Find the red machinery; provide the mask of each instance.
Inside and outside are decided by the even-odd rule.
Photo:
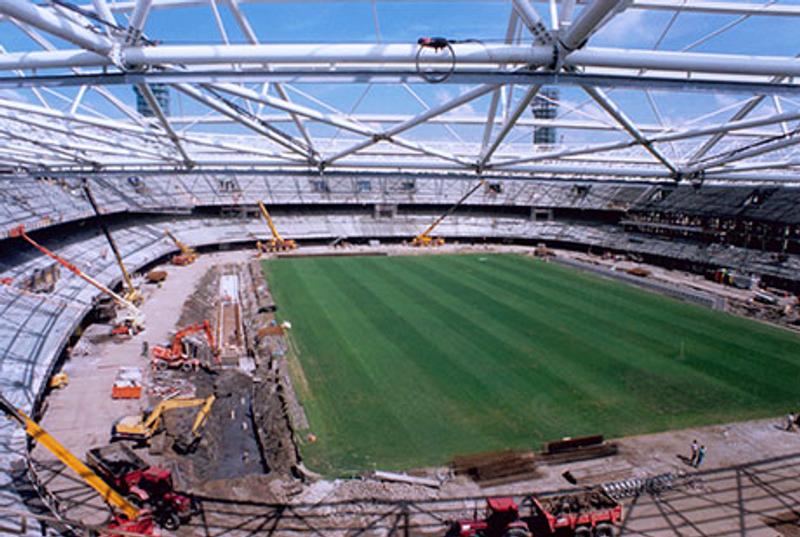
[[[187,349],[184,340],[186,337],[199,332],[204,332],[209,348],[213,354],[217,364],[219,364],[218,351],[209,321],[204,319],[203,323],[197,323],[187,326],[176,333],[171,343],[170,347],[156,346],[151,350],[152,358],[151,363],[153,367],[158,369],[175,368],[180,368],[187,371],[192,370],[196,370],[198,366],[202,365],[200,360]]]
[[[98,289],[113,300],[116,304],[124,308],[125,312],[124,318],[116,326],[113,333],[116,335],[118,330],[123,330],[124,326],[124,333],[133,335],[144,329],[144,317],[140,310],[130,301],[116,293],[112,290],[95,279],[81,271],[78,267],[35,241],[26,234],[24,226],[21,225],[9,231],[9,237],[20,237],[45,255],[53,259],[61,265]]]
[[[467,519],[454,521],[448,535],[462,537],[482,536],[489,537],[543,537],[548,536],[581,537],[612,537],[614,533],[613,527],[622,520],[622,506],[600,489],[594,489],[558,496],[545,498],[529,497],[525,503],[527,513],[521,514],[519,508],[512,498],[487,498],[487,512],[483,519]]]
[[[109,484],[132,503],[148,507],[159,525],[169,530],[175,530],[184,522],[188,521],[196,510],[194,503],[188,496],[175,491],[170,470],[156,466],[149,466],[128,447],[118,443],[92,449],[87,453],[87,462]],[[132,523],[123,519],[116,529],[128,531],[124,525]]]

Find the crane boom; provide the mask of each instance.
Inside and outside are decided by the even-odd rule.
[[[262,201],[258,201],[258,205],[261,212],[264,218],[265,219],[275,241],[283,242],[284,240],[278,231],[266,207]]]
[[[292,239],[284,239],[279,232],[272,219],[266,207],[262,201],[258,201],[258,206],[263,217],[267,224],[272,236],[273,237],[264,244],[257,242],[257,247],[259,251],[259,256],[261,251],[265,251],[269,252],[280,251],[293,250],[297,248],[297,243]]]
[[[127,309],[136,317],[142,318],[141,311],[132,303],[95,279],[81,271],[78,267],[35,241],[26,234],[23,224],[9,231],[9,237],[18,237],[22,238],[42,253],[53,259],[66,268],[113,299],[117,304]]]
[[[76,457],[59,442],[23,412],[11,404],[4,396],[0,393],[0,409],[11,419],[17,422],[33,440],[37,441],[64,464],[72,470],[97,492],[109,503],[120,511],[130,520],[135,520],[140,514],[139,510],[131,503],[118,493],[84,463]]]
[[[455,210],[486,182],[485,179],[480,179],[478,183],[465,194],[452,206],[443,214],[431,223],[426,230],[414,238],[415,241],[424,241],[425,238],[429,238],[430,233],[446,218],[452,214]]]
[[[131,298],[135,300],[139,295],[135,287],[131,276],[124,264],[123,259],[115,241],[104,221],[102,220],[100,211],[88,182],[84,180],[83,189],[98,219],[98,222],[113,252],[121,272],[127,288],[126,297]]]

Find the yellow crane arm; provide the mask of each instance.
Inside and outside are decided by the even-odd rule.
[[[139,510],[111,487],[101,478],[53,437],[24,413],[12,405],[5,397],[0,394],[0,406],[6,415],[18,423],[33,440],[38,442],[74,472],[96,491],[108,502],[124,514],[128,519],[133,520],[139,516]]]
[[[480,181],[443,214],[436,219],[425,231],[421,233],[418,237],[427,237],[445,218],[449,216],[467,199],[486,182],[485,179],[480,179]]]
[[[258,205],[261,212],[264,218],[265,219],[274,239],[279,242],[284,241],[274,224],[272,219],[263,202],[258,200]]]
[[[195,253],[193,249],[187,245],[176,238],[175,235],[168,230],[165,229],[164,232],[173,242],[179,249],[183,255],[191,256]]]
[[[202,405],[208,400],[204,399],[196,399],[169,399],[162,401],[157,405],[144,422],[143,424],[145,428],[149,429],[157,427],[162,416],[165,412],[176,409],[185,408],[190,408]]]
[[[211,394],[205,401],[204,405],[198,413],[193,424],[191,431],[192,435],[196,435],[207,419],[213,405],[217,396]]]

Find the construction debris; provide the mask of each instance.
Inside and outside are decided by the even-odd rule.
[[[398,473],[383,471],[373,471],[370,475],[374,480],[403,483],[414,485],[418,485],[437,489],[440,488],[440,483],[436,480],[412,476],[402,473]]]
[[[543,449],[539,456],[539,460],[546,464],[562,464],[595,458],[611,456],[617,454],[618,448],[616,444],[605,442],[604,438],[601,434],[592,436],[573,438],[565,438],[561,440],[546,443],[543,447]]]
[[[529,479],[537,475],[536,470],[535,455],[532,451],[505,450],[493,452],[486,452],[472,455],[456,456],[453,461],[452,466],[456,475],[467,475],[482,486],[491,486]]]

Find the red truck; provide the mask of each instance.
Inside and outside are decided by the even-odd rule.
[[[614,533],[614,526],[620,523],[622,516],[622,506],[599,488],[585,491],[542,498],[531,495],[523,501],[522,511],[513,498],[488,498],[485,518],[464,519],[453,521],[448,536],[457,537],[612,537]]]
[[[187,522],[197,509],[191,498],[175,490],[170,470],[156,466],[150,466],[128,447],[118,443],[114,443],[104,447],[91,449],[87,454],[87,463],[110,485],[135,505],[146,506],[152,510],[153,517],[159,525],[169,530],[176,530],[183,522]]]

